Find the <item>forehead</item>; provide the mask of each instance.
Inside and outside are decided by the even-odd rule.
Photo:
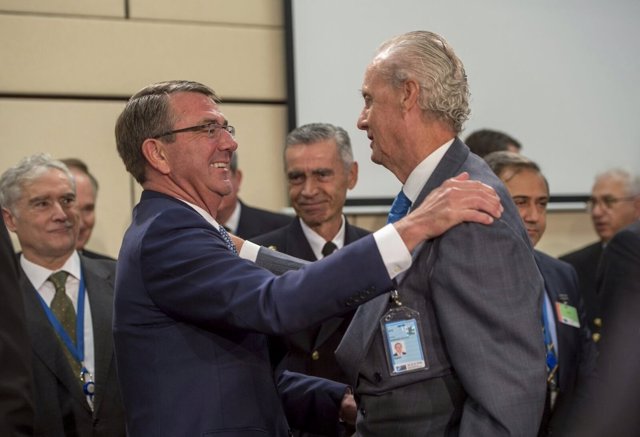
[[[382,87],[387,84],[383,81],[383,77],[381,73],[381,66],[382,62],[376,58],[367,67],[365,71],[363,82],[362,86],[363,92],[370,92],[374,89],[377,89]]]
[[[340,163],[337,145],[335,139],[328,139],[309,144],[296,144],[288,147],[285,154],[285,157],[288,167],[303,165],[309,165],[336,166]]]
[[[605,177],[600,179],[594,184],[593,191],[594,194],[603,195],[609,194],[618,196],[619,195],[624,195],[626,192],[626,185],[623,179],[612,177]]]
[[[58,195],[70,192],[74,192],[72,183],[68,177],[62,170],[51,168],[46,170],[34,177],[34,178],[24,182],[22,186],[23,190],[23,197],[31,198],[31,197],[47,195]]]
[[[176,121],[185,120],[210,120],[223,121],[224,117],[215,101],[210,97],[200,93],[192,92],[178,92],[170,95],[171,108]]]

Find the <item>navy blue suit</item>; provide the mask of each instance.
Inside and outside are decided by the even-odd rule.
[[[217,437],[268,436],[278,437],[288,435],[288,426],[269,360],[266,334],[281,335],[296,332],[336,315],[352,310],[355,306],[393,287],[373,237],[364,238],[326,259],[277,276],[251,262],[233,255],[216,229],[184,202],[157,192],[145,191],[133,213],[132,223],[125,235],[118,259],[115,293],[114,332],[118,371],[125,407],[129,436],[213,435]],[[324,386],[320,380],[296,379],[285,373],[278,382],[283,402],[289,407],[299,392]],[[300,411],[323,411],[317,406],[298,403]],[[258,263],[272,251],[265,249],[259,253]],[[367,275],[353,275],[354,271],[368,271]],[[316,397],[315,402],[336,402]]]
[[[566,419],[577,381],[583,381],[590,376],[595,365],[596,354],[594,344],[591,340],[590,333],[586,323],[586,314],[578,286],[576,271],[568,264],[535,249],[534,256],[545,284],[545,290],[551,302],[553,311],[558,342],[558,379],[559,391],[555,408],[552,417],[544,416],[543,421],[543,428],[551,427],[541,431],[541,435],[550,434],[553,427],[557,426]],[[563,323],[558,320],[557,313],[555,306],[557,302],[564,303],[576,308],[579,316],[580,329]]]

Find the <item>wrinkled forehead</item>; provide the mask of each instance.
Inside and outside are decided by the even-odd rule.
[[[628,193],[628,187],[626,182],[624,179],[616,177],[603,177],[596,181],[593,187],[592,192],[593,196],[603,196],[607,195],[618,196],[626,196]]]

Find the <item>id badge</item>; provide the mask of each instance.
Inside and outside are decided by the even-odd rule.
[[[429,367],[425,349],[424,348],[424,339],[420,322],[420,314],[406,307],[401,306],[399,307],[390,309],[382,318],[380,322],[383,338],[389,371],[391,376],[395,376],[410,372],[425,370]]]
[[[573,306],[566,304],[567,303],[555,302],[558,320],[562,323],[573,327],[580,328],[580,324],[577,309]]]

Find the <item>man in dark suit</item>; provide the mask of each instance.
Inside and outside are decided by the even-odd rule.
[[[9,229],[17,235],[22,249],[20,264],[22,270],[21,285],[32,352],[35,408],[35,436],[101,436],[108,437],[125,435],[124,414],[117,384],[111,325],[115,265],[113,261],[91,260],[78,255],[75,249],[79,218],[75,197],[75,188],[72,176],[64,164],[41,154],[26,158],[16,166],[9,169],[0,178],[3,217]]]
[[[19,270],[12,244],[3,221],[0,227],[1,238],[0,249],[0,281],[2,293],[2,305],[0,305],[0,376],[0,435],[5,436],[25,437],[33,435],[34,415],[34,410],[32,388],[31,357],[23,304],[19,283]]]
[[[412,209],[447,178],[461,171],[469,172],[471,178],[493,186],[503,200],[504,212],[501,219],[488,226],[471,223],[454,227],[439,237],[428,240],[414,251],[412,267],[400,278],[396,293],[381,296],[360,307],[335,354],[354,387],[359,406],[356,427],[358,436],[535,436],[542,416],[545,397],[545,355],[540,333],[542,281],[534,261],[530,243],[517,211],[506,189],[481,158],[475,155],[456,137],[468,115],[468,88],[463,65],[443,38],[431,32],[420,31],[401,35],[382,44],[366,71],[362,88],[364,106],[357,123],[371,141],[372,160],[391,170],[404,185],[391,210],[391,221],[402,214],[398,205],[412,201]],[[393,342],[403,340],[408,354],[399,359],[392,357]]]
[[[238,167],[238,154],[234,151],[230,165],[230,179],[232,187],[232,191],[227,195],[223,199],[217,213],[216,220],[232,233],[243,239],[249,239],[282,227],[287,225],[292,221],[292,217],[284,214],[277,213],[247,205],[239,199],[238,194],[241,186],[243,173]]]
[[[89,250],[86,247],[91,235],[96,222],[96,206],[98,189],[99,187],[97,179],[90,173],[87,165],[82,160],[75,158],[67,158],[61,160],[67,167],[72,174],[74,178],[76,189],[76,200],[80,216],[80,224],[78,238],[76,245],[76,249],[85,257],[97,259],[106,259],[115,260],[109,256]]]
[[[600,351],[596,367],[596,377],[590,380],[588,389],[589,397],[578,405],[576,419],[566,433],[556,434],[560,436],[583,437],[616,436],[637,436],[640,429],[640,379],[637,372],[640,367],[640,317],[640,254],[640,221],[636,221],[614,235],[605,248],[598,276],[598,289],[603,297],[603,336],[599,346]]]
[[[601,302],[603,297],[597,293],[597,272],[602,254],[603,248],[616,232],[640,218],[640,181],[627,171],[620,169],[612,169],[597,175],[590,197],[587,204],[595,230],[599,237],[600,241],[559,257],[573,266],[577,272],[581,293],[585,303],[589,325],[596,341],[600,338],[600,332],[602,325]]]
[[[254,264],[269,261],[278,253],[245,241],[236,248],[214,217],[222,198],[230,192],[229,165],[232,153],[236,150],[235,131],[220,111],[215,92],[202,84],[186,81],[170,81],[149,85],[131,97],[116,124],[116,144],[127,169],[145,189],[135,209],[132,222],[124,237],[117,268],[115,296],[114,333],[118,370],[127,417],[127,430],[130,437],[190,435],[245,436],[255,435],[286,436],[289,429],[282,406],[298,408],[297,416],[312,421],[319,411],[337,420],[339,407],[346,413],[354,408],[343,385],[285,372],[274,382],[265,334],[280,335],[293,333],[345,312],[394,286],[393,278],[411,263],[410,251],[426,237],[436,235],[455,224],[467,219],[488,223],[494,220],[477,207],[487,208],[491,214],[499,215],[500,207],[493,191],[481,184],[460,179],[447,181],[424,205],[399,222],[351,244],[331,256],[278,276]]]
[[[314,261],[329,255],[334,251],[369,234],[367,230],[350,225],[342,213],[348,190],[353,188],[357,182],[358,166],[354,160],[349,136],[345,130],[327,123],[312,123],[297,128],[288,134],[284,154],[285,169],[287,176],[290,202],[298,216],[289,225],[251,240],[256,243],[308,261]],[[340,317],[335,317],[309,329],[288,336],[273,338],[270,345],[273,358],[280,370],[289,370],[342,382],[347,382],[335,359],[334,353],[354,313],[350,312]],[[338,435],[339,430],[331,435]]]
[[[591,375],[595,364],[596,353],[586,321],[586,314],[578,286],[577,276],[572,266],[535,249],[535,259],[544,280],[545,288],[544,302],[547,318],[543,318],[544,327],[553,343],[549,358],[556,360],[556,365],[552,367],[548,366],[548,380],[547,403],[540,430],[539,436],[554,435],[553,430],[565,423],[578,388],[584,389],[584,384]],[[542,237],[546,228],[546,212],[549,195],[548,183],[537,164],[522,155],[511,152],[494,152],[484,157],[491,168],[506,185],[519,212],[534,248]]]

